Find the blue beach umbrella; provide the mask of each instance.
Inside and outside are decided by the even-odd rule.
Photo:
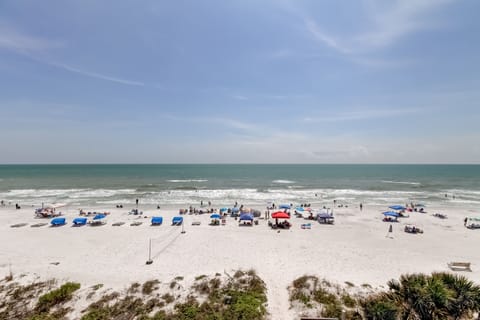
[[[407,209],[403,206],[399,205],[393,205],[388,207],[391,209],[396,210],[403,210]]]
[[[209,217],[212,219],[219,219],[222,217],[218,214],[213,214]]]
[[[240,214],[239,220],[242,221],[253,221],[254,219],[253,215],[249,214],[242,214],[241,216]]]
[[[301,212],[305,211],[304,210],[304,208],[302,207],[296,207],[295,210]]]
[[[238,207],[234,207],[234,209],[233,207],[231,211],[234,213],[239,212],[239,208]]]
[[[219,210],[221,212],[227,212],[228,210],[228,208],[224,207]]]
[[[280,206],[279,204],[279,209],[289,209],[292,207],[288,204],[281,204]]]
[[[387,216],[398,217],[399,217],[399,214],[397,212],[391,211],[386,211],[388,212],[383,212],[383,215]]]

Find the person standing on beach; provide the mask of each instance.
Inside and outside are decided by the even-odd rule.
[[[361,212],[363,208],[363,204],[361,202],[360,204],[359,208],[360,206],[360,210]]]
[[[136,206],[138,209],[138,205],[139,201],[137,197],[136,202]]]
[[[393,225],[391,224],[390,224],[386,238],[387,237],[392,238],[393,229]]]
[[[464,226],[466,226],[468,221],[468,219],[469,218],[465,217],[464,222]]]

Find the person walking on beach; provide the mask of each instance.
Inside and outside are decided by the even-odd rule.
[[[360,204],[359,208],[360,206],[360,210],[361,212],[363,208],[363,204],[361,202]]]
[[[386,237],[391,238],[393,238],[392,234],[393,232],[393,226],[394,225],[390,224],[387,235]]]
[[[469,218],[465,217],[464,222],[464,226],[466,226],[468,221],[468,219]]]
[[[136,202],[136,206],[138,209],[138,205],[139,201],[137,197]]]

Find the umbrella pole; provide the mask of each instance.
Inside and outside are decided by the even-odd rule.
[[[149,257],[147,261],[146,262],[147,265],[149,265],[153,263],[153,260],[151,258],[151,237],[149,240]]]

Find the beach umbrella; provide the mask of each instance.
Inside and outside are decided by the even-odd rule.
[[[239,218],[240,221],[253,221],[254,219],[253,215],[249,214],[241,214]]]
[[[93,220],[100,220],[105,218],[107,216],[104,214],[98,214],[94,216]]]
[[[279,209],[289,209],[292,207],[288,204],[280,204],[279,207]]]
[[[224,207],[219,210],[221,212],[227,212],[228,210],[228,208]]]
[[[296,207],[295,210],[299,212],[303,212],[305,209],[302,207]]]
[[[209,217],[212,219],[219,219],[222,217],[218,214],[213,214]]]
[[[388,207],[391,209],[396,210],[403,210],[407,209],[403,206],[399,205],[393,205]]]
[[[234,207],[234,209],[233,207],[231,211],[234,213],[239,212],[240,209],[238,207]]]
[[[273,213],[272,213],[271,217],[275,219],[288,219],[291,217],[288,215],[289,214],[282,211],[278,211]]]
[[[387,216],[398,217],[399,217],[399,214],[397,212],[391,211],[386,211],[388,212],[383,212],[383,215]]]

